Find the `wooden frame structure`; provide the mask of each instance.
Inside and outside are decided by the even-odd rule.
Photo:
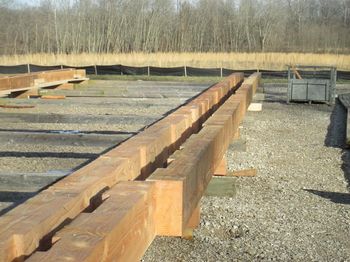
[[[0,79],[0,96],[13,95],[17,97],[27,97],[31,95],[39,95],[38,91],[39,89],[57,87],[66,89],[69,84],[82,82],[88,80],[85,70],[69,69],[62,69],[60,70],[45,71],[41,72],[10,76],[2,77]]]
[[[136,261],[141,258],[156,235],[175,236],[186,236],[199,224],[200,210],[200,200],[212,176],[223,161],[226,149],[237,131],[260,80],[260,74],[254,74],[243,82],[243,74],[236,73],[205,91],[190,102],[148,128],[69,176],[56,183],[0,218],[0,261],[21,261],[27,259],[31,261]]]

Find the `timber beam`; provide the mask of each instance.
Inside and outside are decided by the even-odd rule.
[[[47,71],[12,76],[0,77],[0,96],[12,95],[12,96],[20,98],[27,98],[34,95],[37,96],[39,95],[38,90],[45,88],[59,88],[63,89],[72,88],[72,83],[80,83],[88,80],[85,70],[75,69],[63,69],[59,70],[55,70]]]
[[[214,172],[218,167],[241,121],[254,93],[254,84],[259,81],[260,75],[255,75],[248,79],[241,93],[239,88],[232,96],[243,80],[242,74],[233,74],[224,81],[210,88],[189,103],[155,124],[111,150],[86,166],[64,178],[0,218],[0,261],[24,260],[29,257],[29,261],[57,261],[63,258],[75,261],[108,261],[112,258],[121,261],[138,261],[156,235],[179,236],[186,237],[189,231],[197,226],[199,221],[199,206],[200,200]],[[174,160],[167,166],[170,155]],[[145,181],[131,181],[136,179]]]

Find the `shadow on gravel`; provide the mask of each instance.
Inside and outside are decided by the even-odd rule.
[[[3,151],[1,152],[0,153],[0,157],[12,157],[39,158],[61,158],[82,159],[96,159],[99,155],[100,154],[88,153],[82,153],[62,152],[25,152],[7,151]]]
[[[28,199],[32,197],[37,193],[35,192],[24,192],[6,191],[0,191],[0,201],[3,202],[10,202],[11,204],[5,208],[1,210],[0,211],[0,216],[4,215],[5,214],[12,209],[22,203]]]
[[[350,192],[350,150],[346,143],[347,121],[347,110],[341,103],[338,98],[336,99],[334,107],[330,117],[330,123],[327,130],[327,134],[325,140],[325,146],[330,147],[338,148],[342,149],[342,165],[341,167],[344,173],[344,176],[348,184],[348,189]]]
[[[313,194],[314,194],[323,198],[329,199],[331,202],[339,204],[343,204],[350,205],[350,194],[344,193],[331,192],[314,190],[310,189],[305,189],[303,190]]]

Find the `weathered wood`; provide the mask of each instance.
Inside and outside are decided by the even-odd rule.
[[[18,98],[19,97],[27,97],[41,88],[52,87],[56,87],[64,84],[78,82],[87,81],[85,70],[65,69],[60,70],[54,70],[35,73],[32,73],[0,78],[0,85],[1,95],[11,94],[12,93],[19,94]]]

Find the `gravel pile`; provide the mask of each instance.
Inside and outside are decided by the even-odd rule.
[[[343,161],[349,161],[348,152],[331,142],[338,139],[333,136],[341,136],[334,127],[337,118],[332,107],[325,105],[286,104],[284,96],[286,89],[266,86],[264,95],[258,94],[256,99],[263,98],[263,112],[248,112],[241,131],[241,137],[246,140],[246,152],[227,151],[229,170],[238,170],[253,167],[259,171],[257,177],[249,178],[235,178],[237,193],[235,197],[203,197],[202,203],[200,227],[196,230],[193,241],[176,238],[157,237],[145,255],[143,261],[290,261],[350,261],[350,195],[347,189],[347,164]]]

